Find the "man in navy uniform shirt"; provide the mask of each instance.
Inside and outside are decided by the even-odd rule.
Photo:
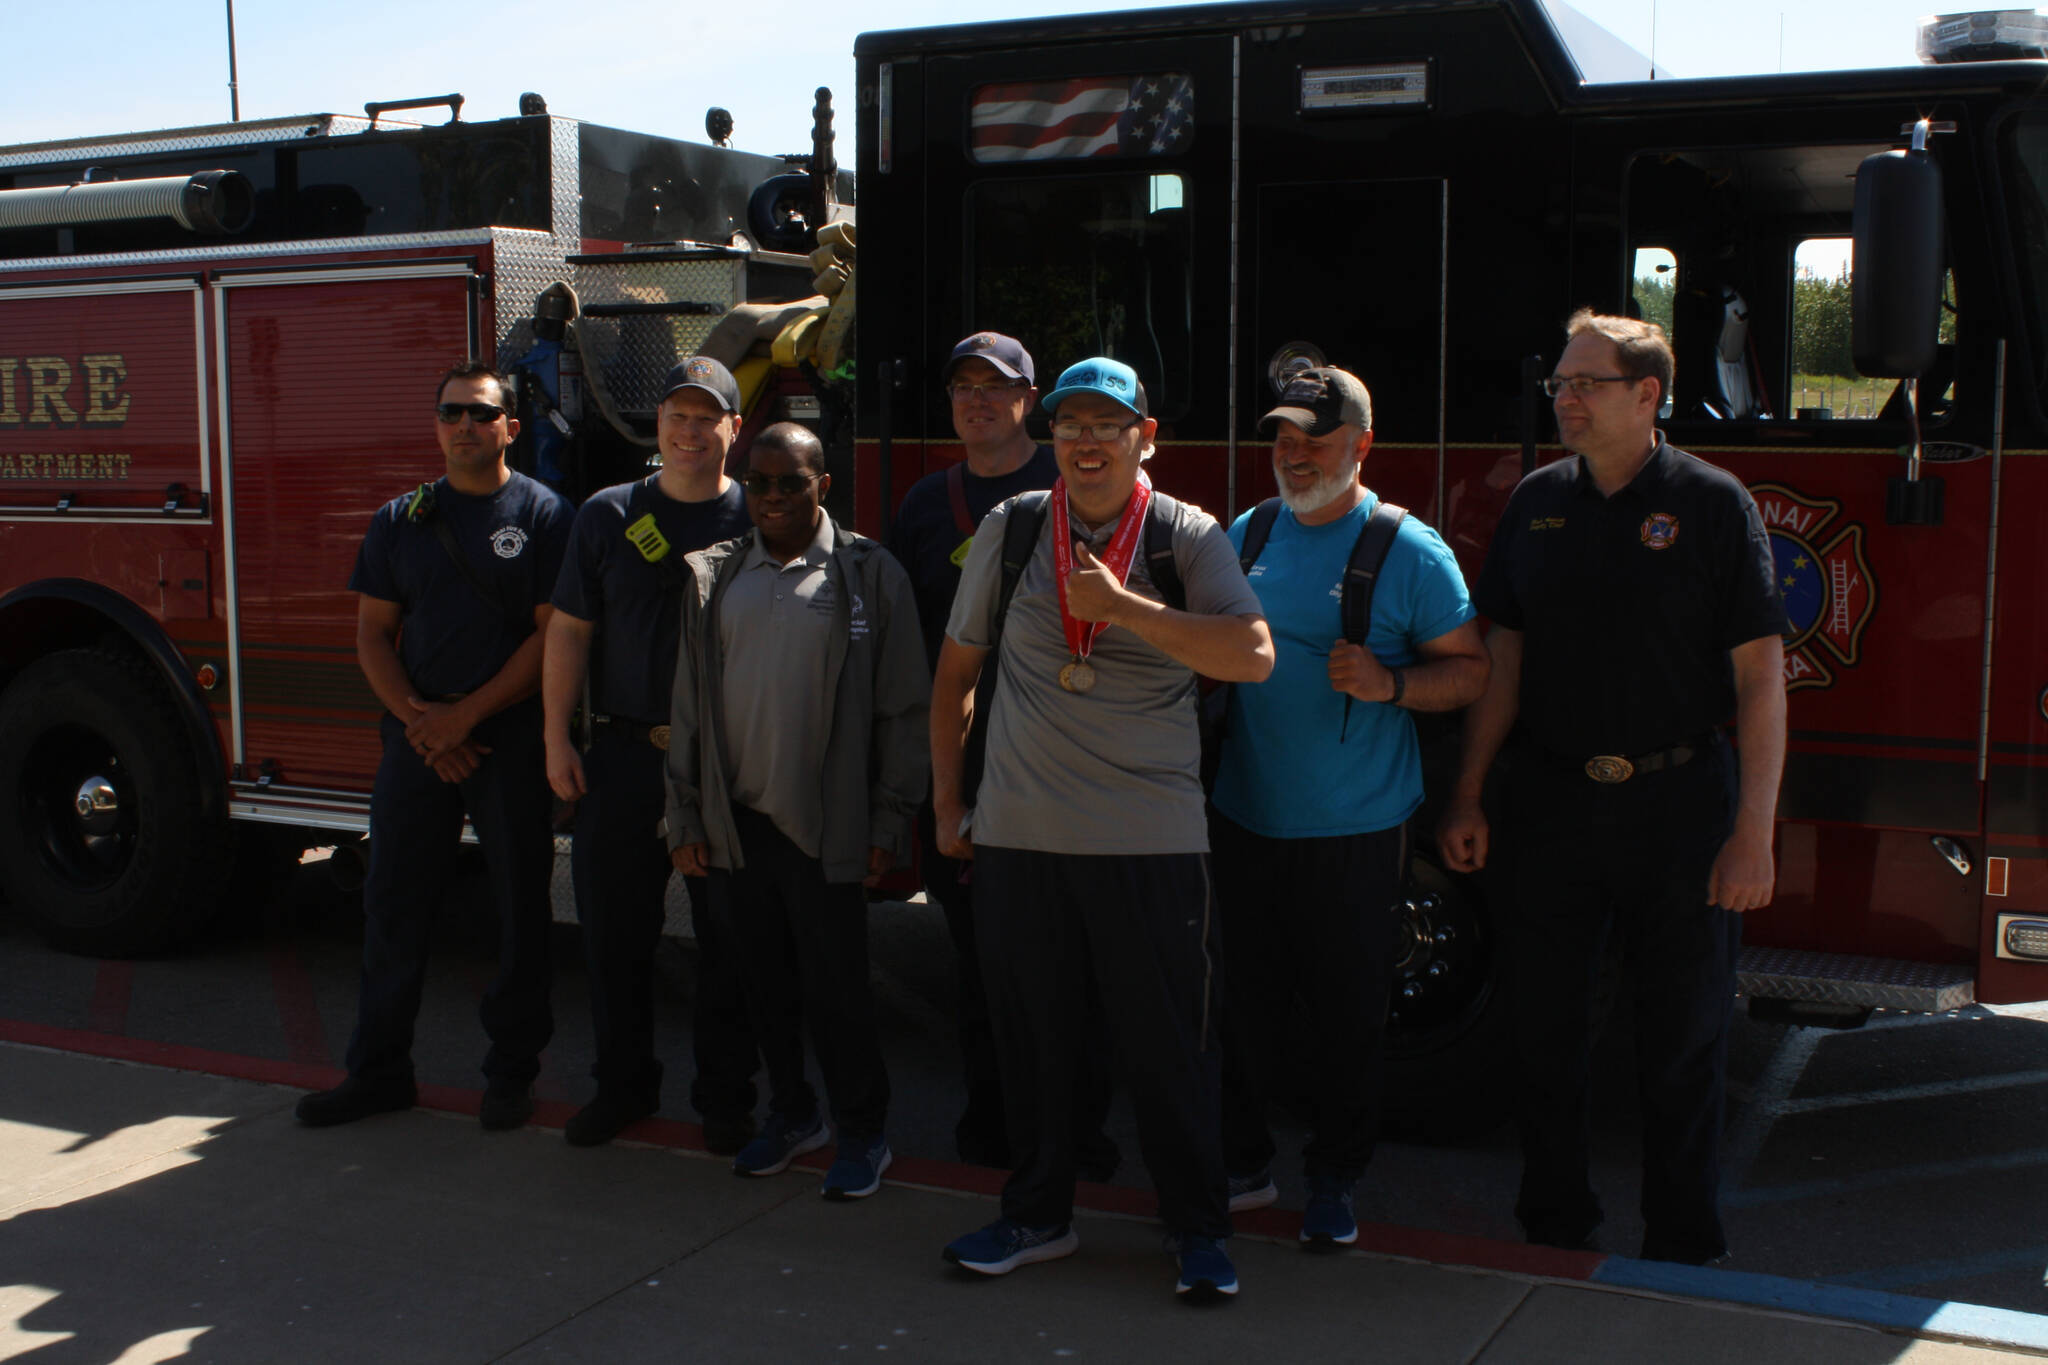
[[[1050,488],[1059,475],[1051,445],[1035,442],[1025,423],[1036,397],[1034,359],[1018,340],[982,330],[956,344],[942,373],[954,427],[965,451],[963,462],[923,477],[908,490],[891,530],[887,546],[909,575],[918,606],[928,659],[935,670],[966,555],[976,529],[991,508],[1022,492]],[[957,1017],[967,1104],[955,1127],[956,1148],[964,1161],[1007,1169],[1012,1163],[1001,1080],[974,931],[971,862],[943,854],[935,837],[931,802],[924,802],[918,816],[920,866],[928,897],[941,906],[957,955]],[[1075,1112],[1082,1178],[1106,1182],[1119,1164],[1118,1148],[1102,1131],[1113,1087],[1100,1027],[1093,1025],[1087,1097]]]
[[[738,387],[718,360],[693,355],[669,371],[657,411],[660,473],[598,492],[578,511],[548,626],[543,678],[548,779],[557,797],[577,803],[572,870],[583,933],[596,1044],[597,1095],[564,1128],[572,1146],[598,1145],[658,1109],[662,1066],[653,1051],[653,959],[662,933],[670,860],[661,831],[665,805],[663,763],[679,638],[684,556],[750,529],[742,490],[723,467],[740,422]],[[757,1053],[725,918],[710,907],[704,878],[686,879],[700,957],[693,1026],[696,1069],[690,1102],[705,1119],[706,1145],[729,1156],[751,1139]],[[579,755],[569,725],[588,676],[592,700],[590,748]]]
[[[480,1121],[487,1130],[517,1128],[532,1115],[531,1085],[553,1028],[549,1002],[552,842],[537,690],[548,603],[570,530],[572,508],[558,494],[505,466],[504,453],[519,428],[508,383],[481,361],[451,368],[440,386],[435,416],[446,474],[379,509],[362,544],[349,586],[359,594],[357,650],[363,673],[387,711],[381,722],[383,753],[373,787],[358,1023],[347,1053],[348,1077],[339,1088],[305,1096],[296,1109],[301,1123],[323,1127],[413,1105],[416,1098],[411,1050],[432,925],[457,855],[465,811],[483,846],[502,927],[499,970],[480,1007],[490,1045]]]
[[[1513,827],[1514,942],[1524,1168],[1516,1214],[1531,1242],[1586,1248],[1603,1215],[1588,1178],[1588,1076],[1595,983],[1607,938],[1619,938],[1643,1115],[1642,1258],[1706,1264],[1728,1250],[1718,1208],[1718,1148],[1741,913],[1769,904],[1774,886],[1772,832],[1786,733],[1781,637],[1786,623],[1767,534],[1751,495],[1732,475],[1668,445],[1653,425],[1674,373],[1671,349],[1660,327],[1584,309],[1568,322],[1569,341],[1548,381],[1562,442],[1578,455],[1536,470],[1515,489],[1497,530],[1473,602],[1493,623],[1489,686],[1468,714],[1463,766],[1439,827],[1439,844],[1453,869],[1470,872],[1488,861],[1490,829],[1479,799],[1488,767],[1519,720],[1520,746],[1507,785],[1502,819]],[[1733,716],[1740,745],[1739,767],[1719,726]]]

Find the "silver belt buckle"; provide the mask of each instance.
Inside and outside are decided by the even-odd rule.
[[[1593,781],[1605,784],[1615,784],[1627,781],[1635,774],[1634,764],[1625,757],[1614,755],[1597,755],[1588,760],[1584,766],[1585,774]]]
[[[648,739],[651,745],[659,750],[666,751],[670,745],[671,726],[666,725],[651,726],[648,732]]]

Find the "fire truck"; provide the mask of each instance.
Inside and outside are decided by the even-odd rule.
[[[2048,996],[2048,541],[2027,529],[2048,498],[2048,68],[2033,12],[1948,17],[1924,31],[1920,67],[1697,80],[1591,79],[1558,27],[1577,16],[1535,0],[1288,0],[868,33],[856,45],[864,270],[888,282],[893,306],[861,319],[857,459],[861,524],[879,525],[914,478],[958,458],[938,373],[953,340],[981,328],[1021,337],[1045,371],[1102,352],[1136,366],[1162,424],[1153,478],[1226,520],[1275,491],[1257,423],[1290,365],[1326,360],[1362,376],[1376,397],[1369,484],[1438,528],[1474,579],[1509,493],[1528,471],[1563,454],[1536,385],[1555,361],[1571,311],[1667,311],[1678,365],[1662,426],[1672,442],[1738,474],[1767,522],[1792,628],[1785,642],[1790,721],[1773,905],[1746,917],[1742,985],[1756,1011],[1842,1025],[1878,1007],[1935,1010]],[[1449,878],[1430,858],[1426,806],[1403,932],[1391,1044],[1408,1126],[1466,1126],[1505,1095],[1499,898],[1487,881]],[[1892,379],[1858,399],[1800,388],[1801,264],[1846,262],[1854,240],[1858,363]],[[1446,791],[1454,727],[1425,736],[1432,791]]]
[[[369,104],[363,116],[322,115],[0,148],[0,737],[0,891],[17,915],[66,948],[124,955],[164,947],[308,846],[365,830],[380,707],[356,667],[350,569],[374,509],[440,470],[429,410],[437,374],[468,357],[494,358],[520,377],[521,465],[575,496],[645,471],[661,376],[683,354],[722,353],[752,406],[740,440],[773,419],[808,419],[837,441],[851,308],[851,179],[833,165],[829,95],[821,90],[810,153],[781,159],[552,117],[532,94],[513,118],[464,122],[460,95]],[[447,123],[395,122],[392,111],[446,104]]]

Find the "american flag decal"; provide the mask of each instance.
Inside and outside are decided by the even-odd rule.
[[[973,159],[981,163],[1050,159],[1173,155],[1186,149],[1193,137],[1193,89],[1189,75],[1169,72],[1149,75],[1092,77],[1060,81],[1006,83],[980,87],[972,98],[970,110],[970,146]]]

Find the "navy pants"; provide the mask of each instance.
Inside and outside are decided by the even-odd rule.
[[[482,846],[501,927],[498,972],[480,1004],[481,1020],[491,1044],[482,1069],[490,1084],[517,1088],[533,1081],[554,1026],[549,1003],[552,865],[551,794],[547,786],[539,700],[535,697],[491,716],[473,731],[473,740],[491,749],[472,776],[459,784],[444,783],[408,745],[401,722],[387,713],[382,722],[383,753],[372,791],[370,856],[364,890],[365,930],[357,1026],[346,1056],[350,1075],[374,1082],[404,1082],[413,1079],[411,1051],[433,925],[455,868],[465,810]]]
[[[827,882],[820,861],[807,856],[764,815],[741,805],[731,808],[745,866],[738,871],[713,870],[710,895],[727,912],[745,974],[747,1001],[769,1077],[771,1113],[800,1124],[817,1115],[817,1096],[806,1075],[804,1039],[806,1022],[842,1144],[882,1136],[890,1094],[870,987],[865,888],[858,882]]]
[[[600,1087],[657,1105],[663,1068],[653,1049],[653,962],[665,922],[665,897],[673,865],[660,829],[665,807],[663,753],[650,744],[603,725],[583,759],[587,791],[577,806],[572,864],[578,914],[581,921],[596,1051],[593,1073]],[[699,968],[692,1024],[696,1073],[689,1098],[694,1109],[707,1119],[735,1119],[752,1113],[756,1098],[753,1076],[759,1065],[736,951],[725,916],[711,912],[706,878],[686,878],[699,953]]]
[[[1311,1131],[1304,1153],[1305,1175],[1357,1181],[1371,1157],[1380,1122],[1385,1073],[1383,1046],[1398,928],[1394,905],[1405,869],[1405,826],[1360,835],[1279,840],[1254,833],[1219,815],[1211,815],[1211,844],[1222,930],[1225,1040],[1222,1124],[1228,1170],[1247,1176],[1267,1166],[1275,1152],[1265,1118],[1266,1078],[1297,1070]],[[1293,1025],[1303,1015],[1310,1029],[1305,1039]]]
[[[1735,769],[1724,745],[1683,766],[1605,786],[1561,765],[1525,761],[1509,783],[1515,870],[1511,922],[1524,1168],[1516,1213],[1531,1241],[1570,1246],[1584,1242],[1604,1217],[1588,1176],[1590,1141],[1588,1090],[1597,978],[1610,936],[1619,942],[1622,972],[1616,1011],[1634,1035],[1643,1136],[1643,1258],[1699,1262],[1727,1251],[1719,1210],[1719,1141],[1723,1114],[1727,1045],[1741,932],[1739,915],[1706,904],[1707,875],[1733,824]]]
[[[1078,1159],[1075,1114],[1083,1094],[1091,990],[1097,987],[1133,1103],[1142,1153],[1157,1192],[1161,1219],[1174,1235],[1230,1235],[1219,1119],[1220,1052],[1215,1027],[1213,921],[1207,854],[1076,855],[976,846],[976,927],[1003,1077],[1015,1168],[1002,1193],[1003,1216],[1032,1227],[1066,1224],[1072,1217]]]

